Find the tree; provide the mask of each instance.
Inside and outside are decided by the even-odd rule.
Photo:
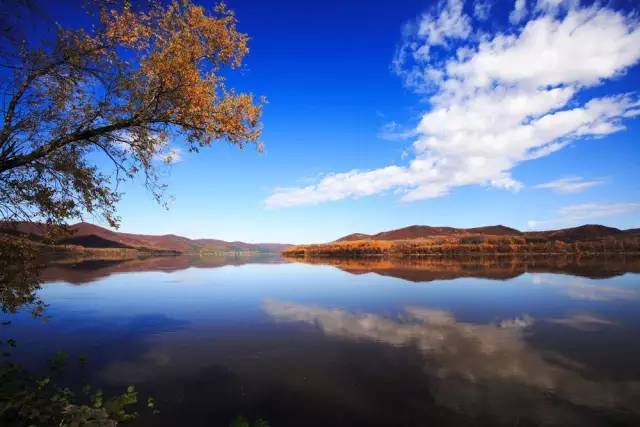
[[[114,207],[119,198],[117,187],[121,181],[142,174],[149,189],[161,201],[164,187],[158,179],[156,159],[162,156],[170,162],[168,139],[181,134],[189,150],[197,151],[217,140],[225,140],[241,146],[258,140],[260,133],[261,102],[256,102],[250,93],[237,93],[225,85],[224,70],[240,67],[247,50],[248,35],[238,32],[234,14],[221,3],[209,12],[188,0],[174,0],[168,4],[153,2],[138,10],[129,2],[98,7],[97,23],[91,30],[56,28],[54,41],[21,40],[15,43],[9,38],[2,41],[1,67],[5,84],[2,93],[2,120],[0,128],[0,220],[38,220],[57,225],[86,213],[100,216],[113,226],[119,224]],[[95,152],[107,157],[114,165],[114,174],[105,174],[90,160]]]
[[[250,93],[237,93],[225,85],[224,72],[239,68],[247,51],[248,36],[237,31],[235,16],[223,3],[208,11],[188,0],[173,0],[169,3],[151,0],[143,5],[117,0],[97,2],[90,9],[95,25],[88,29],[66,29],[57,25],[52,40],[31,40],[17,27],[20,21],[12,15],[19,11],[21,16],[42,16],[33,0],[6,0],[0,6],[0,203],[0,226],[22,221],[44,221],[54,236],[64,230],[66,221],[86,214],[101,217],[112,226],[119,225],[115,207],[119,198],[118,183],[143,174],[147,186],[158,201],[162,201],[164,186],[157,177],[158,157],[171,161],[168,140],[179,135],[189,150],[196,151],[218,140],[226,140],[234,144],[257,143],[259,148],[261,101],[256,102]],[[35,303],[37,313],[41,306],[34,293],[38,286],[37,264],[32,243],[0,233],[0,301],[3,310],[13,311],[22,304]],[[96,166],[96,153],[114,164],[111,174]]]
[[[129,2],[104,2],[97,9],[97,24],[91,29],[66,29],[58,26],[53,40],[38,41],[22,38],[12,5],[27,13],[33,5],[31,0],[6,0],[0,8],[0,222],[34,220],[48,223],[53,231],[63,229],[66,220],[88,214],[100,216],[113,226],[119,224],[114,207],[119,198],[118,184],[139,174],[145,175],[147,186],[160,201],[164,186],[159,182],[154,159],[160,156],[170,162],[169,139],[181,134],[189,150],[196,151],[218,139],[241,145],[258,141],[260,134],[261,102],[255,102],[251,94],[237,92],[225,86],[224,68],[238,68],[247,52],[247,35],[237,31],[234,14],[221,3],[209,12],[188,0],[149,3],[137,9]],[[0,367],[1,420],[12,424],[73,425],[113,425],[133,417],[123,407],[136,402],[136,394],[132,386],[125,393],[103,403],[101,392],[93,395],[90,406],[77,402],[71,393],[45,378],[33,377],[14,364],[4,362]],[[0,311],[15,312],[20,306],[32,304],[34,316],[41,314],[44,304],[34,293],[38,287],[37,260],[28,241],[0,233]],[[96,152],[113,162],[114,174],[106,174],[91,161]],[[0,340],[0,344],[13,345],[13,340]],[[154,408],[150,399],[146,406]]]

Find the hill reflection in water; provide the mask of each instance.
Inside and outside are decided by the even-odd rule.
[[[43,282],[62,281],[75,284],[88,283],[113,274],[120,273],[150,271],[177,271],[189,268],[211,268],[252,264],[274,264],[292,262],[333,266],[351,274],[362,274],[371,273],[398,278],[413,282],[425,282],[470,277],[504,280],[513,278],[526,273],[555,273],[592,278],[610,278],[630,272],[636,273],[640,272],[640,256],[607,256],[581,257],[561,255],[552,257],[546,256],[493,256],[398,258],[379,258],[375,257],[359,258],[289,258],[274,254],[218,257],[198,256],[163,256],[118,260],[90,260],[52,264],[45,268],[41,275]]]
[[[354,274],[376,273],[385,276],[395,277],[414,282],[420,282],[468,277],[495,279],[510,279],[525,273],[556,273],[593,278],[609,278],[629,272],[640,272],[640,256],[602,256],[584,257],[562,255],[554,256],[521,256],[501,255],[495,256],[422,257],[418,258],[379,258],[375,257],[353,258],[286,258],[290,261],[334,266],[344,271]]]
[[[286,262],[277,254],[264,254],[260,255],[216,256],[158,256],[116,260],[87,260],[75,262],[68,262],[54,263],[46,267],[40,275],[43,282],[63,281],[74,284],[85,284],[118,273],[157,271],[173,272],[193,267],[198,268],[212,268],[228,266],[237,266],[249,264],[269,264]]]

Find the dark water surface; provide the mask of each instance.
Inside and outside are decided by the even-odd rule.
[[[135,425],[182,426],[227,426],[236,415],[267,420],[271,426],[313,426],[616,425],[640,426],[640,262],[636,259],[505,258],[433,259],[412,262],[339,260],[297,264],[276,258],[213,259],[168,257],[124,262],[95,262],[48,268],[40,295],[48,303],[47,320],[30,318],[26,312],[14,316],[9,332],[19,343],[12,359],[39,370],[57,350],[88,356],[88,365],[69,374],[69,384],[93,383],[115,393],[130,384],[156,398],[161,415],[140,418]]]

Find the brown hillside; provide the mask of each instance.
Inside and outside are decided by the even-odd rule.
[[[615,228],[592,224],[588,224],[582,226],[564,229],[539,232],[531,232],[525,234],[534,235],[542,235],[548,239],[559,240],[569,242],[581,241],[611,237],[620,236],[624,234],[622,230]]]
[[[636,228],[634,229],[630,229],[623,231],[626,234],[624,235],[633,236],[640,236],[640,228]]]
[[[407,227],[379,233],[371,236],[371,240],[400,240],[426,238],[436,236],[450,236],[466,234],[464,230],[451,227],[437,227],[415,225]]]
[[[144,250],[177,252],[181,253],[204,252],[279,252],[291,246],[284,244],[262,243],[256,244],[241,242],[230,242],[214,239],[192,239],[171,234],[163,235],[148,235],[116,232],[90,223],[82,222],[69,226],[70,235],[59,240],[58,244],[70,244],[90,248],[131,248]],[[12,234],[18,234],[34,240],[40,240],[48,233],[47,225],[35,223],[20,222],[0,224],[0,231]]]
[[[417,225],[414,225],[402,228],[383,232],[371,235],[360,233],[354,233],[336,240],[337,242],[344,241],[369,240],[383,240],[387,241],[400,240],[422,239],[436,237],[475,235],[512,236],[522,235],[523,233],[515,229],[501,225],[479,227],[466,229],[462,228],[446,227],[438,227]]]
[[[87,248],[127,248],[132,249],[132,247],[121,243],[110,240],[105,239],[99,236],[91,234],[91,235],[74,236],[67,238],[61,239],[56,243],[64,245],[74,245],[81,246]]]
[[[480,254],[625,254],[640,253],[640,234],[637,229],[622,231],[616,228],[590,224],[577,227],[557,230],[524,232],[501,225],[464,229],[449,227],[412,226],[371,235],[361,234],[352,234],[330,243],[294,246],[282,252],[287,256],[298,257],[352,257],[375,256],[418,256]]]
[[[513,236],[522,235],[523,233],[519,230],[502,225],[496,225],[494,226],[489,226],[479,227],[466,229],[464,230],[472,234],[477,234],[499,236]]]
[[[366,234],[360,233],[354,233],[343,237],[337,240],[338,241],[349,241],[364,240],[372,238],[370,237],[372,236]]]

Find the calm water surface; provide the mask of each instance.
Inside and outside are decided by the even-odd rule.
[[[289,426],[580,425],[640,425],[640,261],[626,259],[582,260],[560,259],[523,261],[515,259],[430,260],[401,263],[386,261],[327,261],[315,264],[290,262],[274,258],[195,259],[170,257],[117,263],[97,262],[48,268],[40,295],[49,305],[46,319],[31,319],[26,312],[16,315],[8,328],[19,344],[12,358],[37,371],[56,350],[88,356],[88,365],[68,373],[69,385],[90,383],[116,393],[130,384],[155,397],[162,414],[137,420],[136,425],[227,426],[236,415],[267,420],[272,427]]]

